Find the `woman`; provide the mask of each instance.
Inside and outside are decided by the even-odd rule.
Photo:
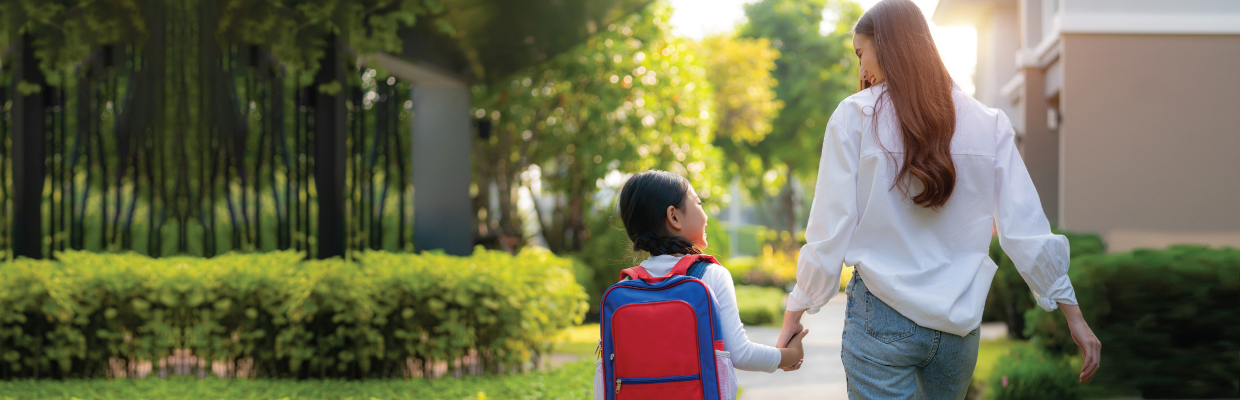
[[[846,370],[849,395],[851,399],[963,399],[976,364],[982,311],[996,266],[987,255],[994,225],[1001,245],[1045,310],[1063,309],[1074,339],[1085,355],[1080,381],[1088,381],[1097,369],[1101,345],[1081,316],[1068,274],[1069,248],[1065,236],[1052,234],[1027,170],[1015,146],[1012,125],[1002,112],[983,106],[955,87],[941,61],[922,12],[909,0],[883,0],[863,15],[854,29],[853,43],[861,64],[861,90],[840,103],[828,124],[814,199],[806,232],[807,243],[799,253],[797,285],[790,295],[779,344],[803,329],[800,320],[803,313],[815,313],[837,292],[842,263],[857,266],[847,290],[848,301],[841,356]]]

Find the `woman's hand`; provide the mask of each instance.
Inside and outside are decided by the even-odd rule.
[[[785,371],[794,371],[800,368],[804,357],[804,353],[802,341],[809,331],[808,329],[803,329],[791,338],[786,347],[780,348],[781,360],[779,367]]]
[[[1077,305],[1071,305],[1060,303],[1059,306],[1066,318],[1074,341],[1081,350],[1084,360],[1082,367],[1082,372],[1079,378],[1081,382],[1088,382],[1098,370],[1100,361],[1101,344],[1084,319]]]
[[[786,311],[784,317],[782,329],[775,345],[776,348],[786,348],[790,339],[796,334],[801,332],[804,328],[800,322],[800,318],[805,311]]]

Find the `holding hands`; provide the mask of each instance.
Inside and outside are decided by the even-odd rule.
[[[809,332],[800,322],[800,318],[804,311],[786,311],[782,329],[775,347],[781,350],[781,361],[778,367],[785,371],[793,371],[797,370],[801,367],[804,356],[804,351],[802,342],[804,338]]]

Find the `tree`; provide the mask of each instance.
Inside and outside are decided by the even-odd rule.
[[[549,248],[560,254],[577,251],[591,236],[587,219],[595,209],[612,211],[596,202],[602,179],[612,171],[631,173],[651,169],[666,169],[687,176],[703,198],[721,194],[724,188],[718,184],[718,169],[707,165],[718,157],[710,127],[710,91],[700,59],[689,52],[687,42],[670,35],[670,8],[661,1],[610,25],[586,43],[516,76],[507,83],[491,86],[475,86],[475,116],[494,126],[489,137],[476,139],[475,148],[475,207],[484,217],[478,232],[496,235],[501,248],[514,252],[526,241],[517,207],[518,190],[528,188],[536,200],[537,221]],[[492,183],[498,191],[499,216],[486,211]]]
[[[860,16],[861,8],[850,0],[765,0],[744,7],[748,22],[740,27],[738,36],[746,38],[767,38],[780,53],[773,76],[780,83],[775,89],[776,97],[784,106],[772,123],[772,131],[752,149],[759,156],[763,172],[761,183],[751,177],[746,183],[754,197],[771,194],[778,187],[776,226],[787,232],[796,232],[798,217],[792,182],[797,179],[806,179],[815,175],[826,124],[838,103],[855,91],[858,72],[852,49],[850,30]],[[824,11],[831,11],[837,18],[833,29],[825,33],[821,32]]]
[[[759,177],[763,174],[761,158],[752,149],[772,131],[772,120],[783,106],[782,102],[775,99],[774,89],[778,83],[772,76],[776,59],[781,55],[766,38],[736,38],[729,35],[714,35],[702,39],[694,49],[703,60],[706,70],[706,77],[713,89],[715,146],[719,148],[728,164],[725,170],[730,177]]]

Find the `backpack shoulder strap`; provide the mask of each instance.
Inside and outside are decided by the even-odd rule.
[[[714,257],[709,255],[698,254],[682,257],[668,274],[661,277],[653,277],[642,266],[637,266],[622,270],[620,280],[623,281],[627,278],[632,279],[640,279],[650,282],[660,282],[671,277],[678,275],[687,275],[696,278],[700,278],[704,273],[706,266],[713,263],[718,263]],[[690,271],[695,267],[697,271]]]
[[[702,254],[696,254],[683,257],[672,270],[670,274],[688,275],[696,278],[700,278],[702,273],[704,273],[705,267],[710,264],[719,263],[713,256]],[[696,275],[691,271],[693,267],[698,267],[698,264],[703,264],[699,267],[703,270]]]
[[[632,267],[622,270],[619,280],[620,281],[642,279],[647,279],[652,277],[643,267],[639,266]]]
[[[698,260],[690,267],[686,274],[694,278],[701,279],[703,276],[707,267],[712,263],[707,261],[702,260]]]

